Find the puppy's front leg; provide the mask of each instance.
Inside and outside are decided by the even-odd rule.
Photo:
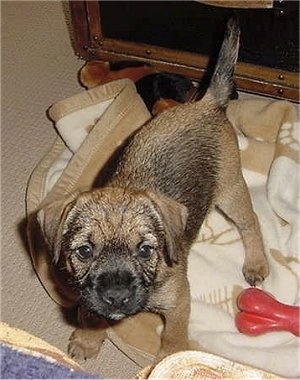
[[[167,356],[173,353],[180,351],[187,350],[188,348],[188,325],[190,313],[190,296],[189,287],[187,283],[187,286],[183,286],[177,298],[175,307],[169,309],[162,312],[164,319],[164,328],[162,332],[161,341],[161,346],[156,358],[154,365]]]
[[[68,351],[70,356],[77,359],[85,359],[95,357],[97,356],[100,350],[102,344],[106,336],[106,332],[107,324],[104,320],[94,317],[83,308],[79,306],[78,311],[78,321],[80,328],[75,329],[71,335],[69,341]]]

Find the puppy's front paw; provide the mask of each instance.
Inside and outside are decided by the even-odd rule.
[[[106,334],[105,330],[101,329],[76,329],[71,335],[69,341],[68,352],[71,357],[77,359],[83,359],[92,358],[97,356],[99,352],[104,339],[105,339]]]
[[[243,273],[246,281],[252,286],[256,286],[263,282],[263,281],[269,274],[269,268],[267,260],[261,260],[258,262],[245,263],[243,267]]]

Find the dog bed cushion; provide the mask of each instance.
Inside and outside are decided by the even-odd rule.
[[[85,372],[77,363],[72,360],[65,354],[45,341],[15,327],[10,326],[4,322],[0,322],[0,341],[1,363],[0,369],[1,379],[53,379],[70,379],[74,378],[81,379],[96,379],[96,377]]]

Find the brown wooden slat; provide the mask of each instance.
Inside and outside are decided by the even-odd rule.
[[[74,37],[75,53],[80,56],[84,56],[89,45],[89,38],[87,16],[86,9],[86,5],[85,1],[69,0],[70,9],[72,20],[74,34],[73,39]]]
[[[269,82],[266,78],[269,69],[259,66],[254,66],[252,70],[256,70],[261,75],[256,78],[248,77],[243,74],[243,62],[237,65],[235,77],[235,81],[238,89],[244,91],[261,95],[265,95],[279,99],[283,99],[295,102],[299,102],[299,89],[297,86],[298,81],[290,85],[283,83],[282,84]],[[206,72],[205,67],[192,67],[180,64],[175,64],[162,61],[156,61],[126,54],[103,50],[99,50],[96,54],[93,55],[93,59],[107,61],[134,60],[134,61],[139,60],[152,65],[159,70],[184,75],[194,80],[199,81],[203,78]]]
[[[263,8],[272,8],[273,6],[273,0],[195,0],[195,1],[209,5],[231,8],[258,8],[256,9]]]
[[[89,21],[88,23],[89,29],[89,35],[91,46],[92,47],[97,46],[97,43],[103,36],[101,28],[101,21],[100,14],[99,5],[97,1],[86,1],[86,5],[87,17]]]

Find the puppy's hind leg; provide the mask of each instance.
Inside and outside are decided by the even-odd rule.
[[[258,220],[256,215],[253,209],[248,189],[241,172],[237,180],[225,188],[223,188],[221,193],[217,200],[216,208],[235,224],[241,235],[245,250],[245,256],[243,268],[243,273],[246,280],[251,286],[255,286],[261,283],[269,274],[269,269],[267,260],[265,255],[262,237]]]

